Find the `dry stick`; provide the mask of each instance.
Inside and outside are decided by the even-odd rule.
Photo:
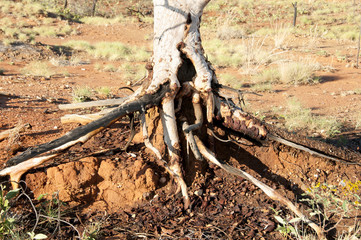
[[[116,108],[107,108],[97,113],[96,113],[80,115],[81,114],[67,114],[62,117],[61,118],[61,123],[63,124],[70,123],[74,123],[87,124],[102,117],[110,112]]]
[[[103,116],[104,115],[100,113],[97,113],[93,114],[88,114],[84,115],[76,114],[67,114],[60,118],[62,124],[73,123],[87,124]]]
[[[96,6],[97,0],[93,0],[92,9],[92,11],[91,14],[93,18],[95,15]]]
[[[108,106],[120,105],[121,104],[127,99],[128,99],[126,96],[125,98],[111,99],[95,101],[87,102],[76,103],[68,104],[62,104],[58,105],[59,109],[64,110],[76,109],[85,108],[97,107]]]
[[[24,132],[26,130],[31,128],[31,125],[27,123],[28,124],[24,124],[20,126],[14,127],[14,128],[3,131],[0,134],[0,141],[6,138],[10,137],[14,134],[16,134]]]
[[[132,141],[133,140],[136,133],[135,130],[134,122],[134,118],[135,118],[133,113],[128,115],[130,119],[130,125],[131,133],[130,133],[128,141],[122,150],[126,152]]]
[[[232,174],[239,176],[248,180],[254,184],[258,187],[268,196],[272,199],[280,202],[297,215],[300,219],[306,223],[312,228],[314,229],[320,239],[325,239],[323,231],[319,226],[307,218],[292,202],[281,195],[276,191],[270,187],[263,183],[258,180],[249,174],[241,170],[228,165],[219,160],[217,160],[213,153],[208,149],[205,146],[199,138],[195,135],[195,140],[202,155],[211,162],[216,165],[220,167],[226,171]]]
[[[359,33],[358,42],[357,55],[357,59],[356,68],[360,67],[359,66],[359,60],[360,46],[361,31],[361,18],[360,21],[360,25],[359,30],[360,28]]]
[[[294,13],[293,24],[294,28],[296,26],[297,12],[297,2],[293,3],[292,4],[294,8]]]

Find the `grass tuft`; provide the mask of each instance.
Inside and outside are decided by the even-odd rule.
[[[280,83],[281,82],[287,84],[299,85],[319,83],[320,79],[319,77],[315,76],[315,71],[320,70],[320,65],[315,62],[311,60],[304,60],[300,62],[284,62],[279,64]]]
[[[98,95],[100,95],[101,98],[107,98],[112,96],[112,92],[111,88],[106,86],[103,86],[98,88],[97,87],[96,91]]]
[[[21,70],[22,74],[26,75],[39,76],[49,78],[56,73],[55,72],[55,71],[50,68],[49,67],[47,62],[41,61],[33,61],[35,62],[31,62]]]
[[[323,135],[327,137],[333,137],[341,132],[342,123],[335,118],[331,117],[324,117],[316,116],[311,113],[311,109],[303,107],[300,101],[295,98],[291,98],[287,103],[287,106],[283,116],[285,120],[285,125],[287,129],[292,131],[297,130],[306,130],[317,131]]]
[[[92,99],[93,93],[92,89],[90,87],[86,86],[78,86],[73,89],[72,97],[73,95],[73,102],[81,102],[90,101]]]
[[[111,60],[111,61],[118,60],[135,61],[139,62],[143,62],[147,61],[151,54],[143,48],[136,47],[127,45],[120,42],[100,42],[93,45],[86,41],[72,40],[64,44],[64,46],[71,47],[74,49],[79,50],[85,51],[89,54],[96,58]]]

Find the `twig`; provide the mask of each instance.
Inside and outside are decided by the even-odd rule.
[[[124,150],[126,152],[132,141],[136,133],[135,131],[134,120],[134,114],[132,113],[128,115],[130,119],[130,125],[131,133],[130,133],[128,141],[122,150]]]
[[[39,217],[42,217],[47,219],[59,221],[72,227],[77,233],[79,239],[81,239],[81,236],[79,232],[75,226],[68,222],[64,220],[48,216],[41,214],[39,214]]]
[[[292,4],[294,8],[294,13],[293,24],[294,28],[296,26],[297,12],[297,2],[293,3]]]

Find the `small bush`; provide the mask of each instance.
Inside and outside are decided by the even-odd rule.
[[[224,84],[233,88],[238,89],[242,88],[243,84],[243,82],[238,78],[235,75],[226,73],[224,74],[220,74],[218,78],[219,78],[220,83]]]
[[[110,87],[103,86],[98,88],[97,87],[96,92],[103,98],[107,98],[111,96],[112,95],[112,91]]]
[[[280,81],[280,74],[278,69],[276,68],[268,68],[257,74],[252,77],[252,81],[256,84],[265,84],[267,83],[272,84],[279,83]]]
[[[108,72],[116,72],[117,70],[117,68],[112,65],[106,65],[103,70],[103,71]]]
[[[101,26],[106,25],[110,25],[123,22],[125,22],[128,20],[121,14],[114,18],[110,18],[98,17],[99,16],[93,17],[84,17],[80,19],[80,21],[86,24]]]
[[[118,70],[123,79],[131,83],[137,82],[143,78],[146,74],[146,71],[143,64],[133,64],[125,63],[120,66]]]

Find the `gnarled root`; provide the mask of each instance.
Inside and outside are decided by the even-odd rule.
[[[195,135],[195,140],[200,151],[203,156],[211,162],[216,165],[220,167],[226,171],[232,174],[239,176],[248,180],[254,184],[258,187],[268,196],[272,199],[280,202],[283,204],[294,213],[303,221],[309,225],[310,227],[314,229],[320,239],[325,239],[323,231],[319,226],[310,220],[290,201],[284,197],[276,191],[265,184],[261,182],[249,174],[241,170],[228,165],[218,160],[210,150],[206,148],[200,139]]]
[[[163,108],[161,112],[161,118],[163,126],[164,134],[164,140],[167,146],[170,159],[169,162],[169,167],[172,171],[172,174],[176,174],[172,177],[174,177],[178,183],[179,189],[177,190],[181,190],[184,200],[184,208],[186,209],[190,206],[190,201],[187,190],[187,187],[183,177],[183,171],[181,165],[181,161],[179,137],[178,134],[174,108],[174,99],[165,99],[162,106]]]

